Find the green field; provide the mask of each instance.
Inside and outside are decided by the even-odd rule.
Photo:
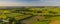
[[[52,22],[50,21],[60,20],[60,8],[58,7],[14,7],[12,8],[8,9],[10,8],[6,9],[0,9],[0,23],[3,24],[50,24]],[[8,21],[9,22],[1,21],[4,20]]]

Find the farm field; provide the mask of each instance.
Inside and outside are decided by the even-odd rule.
[[[0,24],[60,24],[59,21],[60,23],[60,7],[50,7],[46,6],[48,7],[42,6],[44,7],[39,6],[41,7],[7,7],[5,8],[1,7],[0,10]]]

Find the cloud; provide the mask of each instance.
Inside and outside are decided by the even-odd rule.
[[[31,1],[27,0],[23,1],[24,0],[0,0],[0,6],[60,6],[60,0],[40,0],[36,1],[32,0],[34,1],[30,0]]]

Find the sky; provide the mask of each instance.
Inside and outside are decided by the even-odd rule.
[[[0,6],[60,6],[60,0],[0,0]]]

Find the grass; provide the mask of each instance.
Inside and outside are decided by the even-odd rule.
[[[45,21],[41,22],[39,21],[32,24],[48,24],[49,21]]]
[[[60,16],[55,16],[57,17],[52,17],[51,20],[60,20]]]
[[[54,8],[56,9],[52,8],[51,9],[49,8],[30,8],[28,9],[32,11],[33,12],[26,11],[27,14],[39,15],[43,15],[46,14],[44,15],[50,14],[48,15],[52,14],[52,15],[54,14],[48,12],[51,11],[58,13],[56,14],[60,14],[60,8]],[[19,15],[23,15],[19,18],[22,18],[29,17],[23,14],[17,13],[11,13],[12,12],[10,11],[3,11],[3,10],[0,12],[4,13],[2,12],[6,13],[10,13],[10,14],[5,14],[8,16],[12,18]],[[57,17],[49,17],[44,20],[48,20],[48,21],[44,21],[42,22],[38,21],[33,23],[34,24],[46,24],[50,21],[49,20],[60,20],[60,16],[55,16]],[[43,11],[43,13],[38,13],[35,11]],[[26,13],[24,11],[21,13]],[[14,10],[14,9],[13,8],[13,10]],[[2,16],[3,16],[3,15],[2,14]],[[16,19],[17,19],[17,18],[16,17]]]

